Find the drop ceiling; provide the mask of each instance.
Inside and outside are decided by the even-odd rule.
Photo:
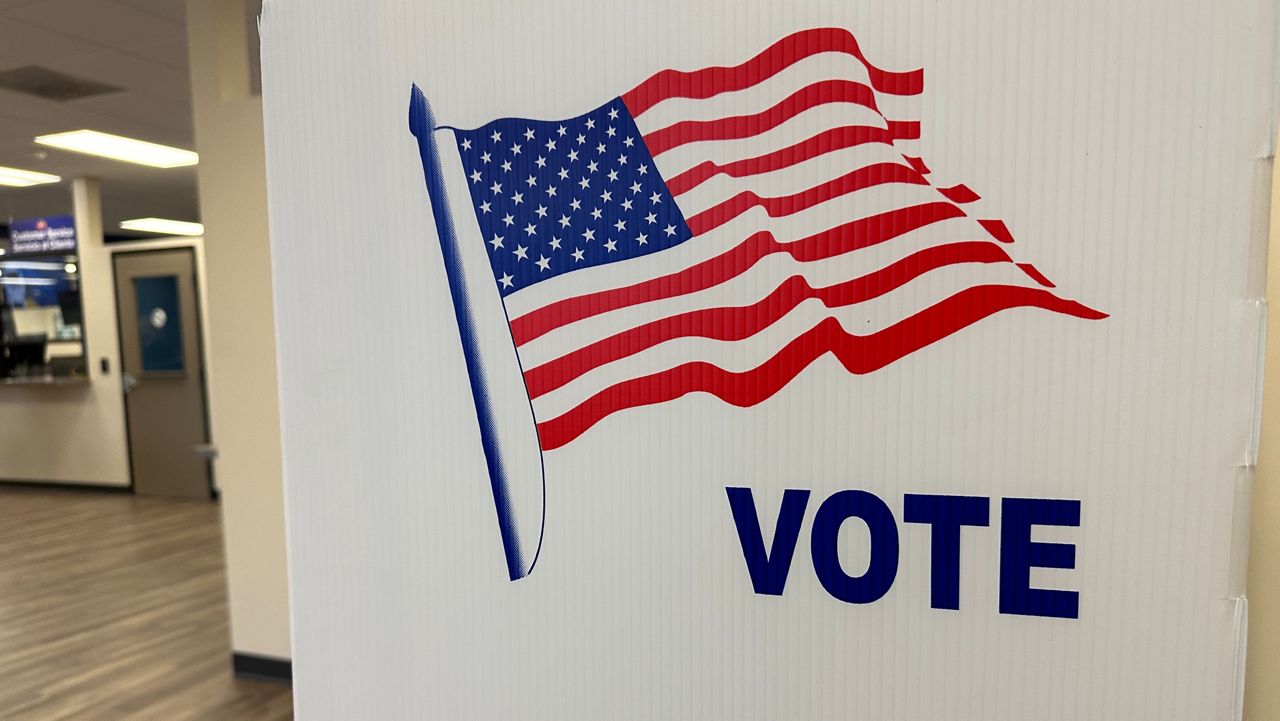
[[[120,92],[58,102],[0,89],[0,165],[61,175],[64,183],[23,189],[0,188],[0,225],[11,219],[71,212],[69,178],[91,175],[102,180],[104,222],[109,233],[124,219],[151,216],[198,221],[195,168],[155,169],[40,147],[31,142],[36,135],[88,128],[194,150],[184,6],[183,0],[0,0],[0,72],[34,65],[88,81],[122,88]]]

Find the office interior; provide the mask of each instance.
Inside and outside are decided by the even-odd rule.
[[[292,714],[288,595],[256,22],[261,3],[242,0],[18,0],[0,4],[0,549],[0,673],[0,718],[291,718]]]

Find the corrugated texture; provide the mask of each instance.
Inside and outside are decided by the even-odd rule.
[[[1228,599],[1238,467],[1250,447],[1258,320],[1241,301],[1255,296],[1261,247],[1259,150],[1270,146],[1275,16],[1270,2],[1180,2],[795,4],[714,2],[463,4],[273,0],[263,11],[264,94],[291,556],[297,708],[303,718],[1004,719],[1111,721],[1230,718],[1236,705],[1237,604]],[[1015,235],[1020,254],[1071,295],[1111,314],[1099,323],[1019,309],[998,315],[871,375],[851,377],[827,356],[766,402],[741,410],[702,394],[612,415],[546,461],[546,532],[535,573],[509,582],[462,352],[418,151],[405,121],[411,84],[421,86],[441,123],[469,129],[499,117],[566,118],[588,111],[662,69],[738,63],[793,30],[817,25],[850,28],[879,67],[925,70],[920,149],[935,177],[966,183]],[[901,559],[894,587],[878,602],[857,607],[832,599],[814,577],[807,541],[816,504],[845,487],[877,493],[899,519]],[[1075,570],[1032,572],[1034,584],[1080,591],[1078,620],[998,614],[1000,497],[1080,499],[1081,527],[1036,530],[1036,539],[1076,543]],[[784,596],[753,595],[725,495],[725,486],[751,486],[769,539],[783,488],[811,488],[813,497]],[[929,529],[901,523],[904,492],[991,496],[992,528],[964,530],[959,612],[929,609]],[[866,563],[866,535],[851,524],[840,541],[848,570]]]

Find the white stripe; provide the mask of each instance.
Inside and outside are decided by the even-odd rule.
[[[704,338],[678,338],[617,361],[595,368],[567,384],[534,400],[534,412],[541,423],[565,413],[597,393],[617,383],[667,370],[688,362],[703,361],[732,372],[741,372],[758,367],[798,336],[829,316],[837,318],[848,333],[863,336],[870,335],[976,284],[1001,283],[1022,286],[1033,284],[1012,264],[976,267],[971,264],[946,268],[918,279],[890,294],[861,304],[829,310],[817,300],[807,300],[771,326],[744,341],[721,341]]]
[[[836,103],[816,106],[795,115],[769,130],[741,139],[717,139],[688,142],[655,155],[655,164],[664,179],[671,179],[706,160],[722,165],[772,152],[807,140],[831,128],[863,126],[887,128],[885,121],[869,109],[850,103]]]
[[[891,146],[879,144],[869,144],[848,148],[768,173],[737,178],[722,174],[715,175],[675,199],[686,219],[723,202],[742,192],[752,192],[763,198],[778,198],[805,192],[856,170],[880,163],[894,163],[906,167],[910,167],[898,151]]]
[[[896,184],[878,186],[836,199],[788,216],[771,219],[761,207],[752,208],[711,232],[691,239],[676,247],[625,261],[600,265],[564,274],[529,286],[506,297],[507,311],[513,319],[558,300],[630,285],[676,272],[729,251],[758,231],[769,231],[781,242],[790,242],[808,237],[850,221],[917,205],[944,200],[933,187]],[[948,228],[950,240],[989,238],[986,232],[971,221],[966,226]],[[642,228],[653,239],[663,231],[656,225],[647,225]],[[560,256],[567,261],[575,245],[567,239]],[[620,240],[625,244],[634,243],[634,235],[630,232]],[[601,229],[600,239],[606,229]]]
[[[938,233],[921,232],[910,234],[893,242],[836,257],[805,263],[797,262],[787,253],[776,253],[765,256],[744,273],[721,284],[695,292],[628,306],[596,315],[559,327],[523,344],[519,349],[526,369],[563,355],[568,351],[611,336],[637,326],[694,309],[751,305],[770,294],[786,279],[793,276],[803,277],[811,287],[822,288],[869,275],[921,250],[938,245]],[[954,234],[946,240],[956,240]]]
[[[815,83],[833,79],[850,80],[870,86],[869,74],[862,62],[847,54],[835,52],[818,53],[799,61],[756,85],[704,99],[670,98],[659,103],[636,118],[637,125],[643,134],[685,120],[704,120],[758,113],[768,109],[802,88]],[[919,96],[898,96],[876,93],[876,103],[893,106],[883,108],[889,118],[896,118],[888,109],[910,112],[919,105]],[[907,120],[916,117],[914,113]]]

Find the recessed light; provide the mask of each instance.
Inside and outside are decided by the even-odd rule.
[[[205,232],[202,224],[198,223],[157,218],[141,218],[120,222],[120,228],[126,230],[177,236],[201,236]]]
[[[78,268],[75,263],[67,263],[64,267],[64,271],[68,274],[72,274],[76,273]]]
[[[61,149],[159,168],[170,168],[195,165],[200,158],[196,152],[87,129],[39,136],[34,139],[36,143]]]
[[[56,175],[0,166],[0,186],[17,187],[25,187],[60,182],[62,178]]]

